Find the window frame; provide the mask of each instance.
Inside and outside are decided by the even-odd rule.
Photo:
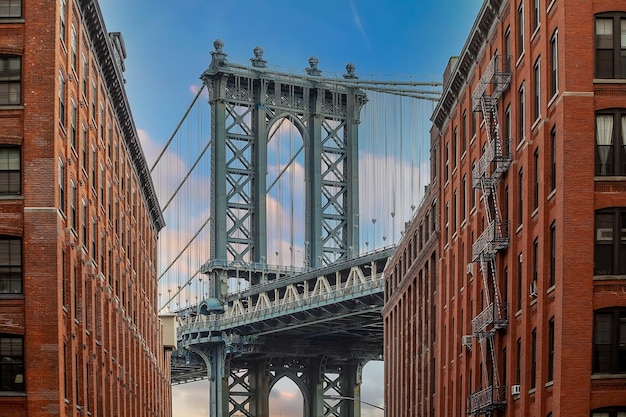
[[[626,374],[626,348],[620,349],[620,339],[626,337],[626,335],[621,335],[620,328],[620,320],[626,320],[626,307],[611,307],[600,309],[594,311],[593,325],[592,360],[592,374]],[[609,328],[600,330],[598,320],[601,315],[606,316],[610,319],[608,323]],[[602,336],[606,337],[607,329],[610,333],[608,343],[600,343],[597,339]],[[608,364],[601,364],[599,361],[603,360],[599,355],[608,353]],[[604,349],[599,347],[604,345]],[[623,363],[619,364],[622,359]],[[604,358],[605,362],[607,358]]]
[[[626,240],[623,244],[624,239],[620,238],[622,231],[626,226],[626,207],[611,207],[602,209],[596,210],[594,214],[594,276],[619,275],[626,275]]]
[[[22,194],[22,168],[21,147],[14,145],[7,145],[5,146],[0,146],[0,153],[4,154],[4,151],[7,151],[7,162],[6,167],[0,162],[0,195],[9,196]],[[16,159],[14,155],[10,155],[11,151],[15,151],[18,154]],[[15,159],[17,160],[17,167],[14,167]],[[4,189],[5,177],[6,179],[6,190]]]
[[[0,19],[17,19],[22,18],[22,10],[23,12],[22,4],[22,0],[0,0],[0,11],[7,10],[7,14],[3,15],[0,13]],[[14,14],[16,8],[19,13]]]
[[[626,176],[626,108],[612,108],[600,110],[595,113],[595,176],[603,177],[608,176]],[[610,137],[606,137],[606,132],[610,129]],[[601,118],[604,118],[605,122],[600,123]],[[606,125],[610,121],[610,127]],[[608,139],[609,143],[605,143]]]
[[[540,119],[541,115],[541,57],[538,57],[535,62],[533,69],[533,123],[536,123]]]
[[[549,69],[550,81],[549,90],[550,98],[552,98],[558,94],[559,89],[558,84],[559,79],[558,74],[558,29],[555,30],[550,40],[549,50],[549,54],[550,70]]]
[[[13,54],[0,54],[0,93],[0,106],[17,106],[22,105],[22,56]],[[17,68],[13,68],[13,67],[17,61]]]
[[[518,60],[522,56],[525,50],[524,41],[524,26],[525,22],[524,15],[524,3],[522,2],[518,8],[517,13],[518,37],[517,41],[518,45],[517,44],[518,50]]]
[[[23,257],[22,238],[9,235],[0,235],[0,247],[4,252],[0,251],[0,285],[0,294],[10,295],[23,294]]]
[[[9,377],[5,379],[10,382],[5,388],[4,383],[0,385],[0,392],[25,392],[25,381],[24,348],[24,336],[5,333],[0,333],[0,355],[4,358],[9,358],[10,361],[0,361],[0,379],[4,381],[6,376]]]
[[[622,62],[622,52],[626,53],[626,45],[621,44],[622,23],[626,25],[626,13],[622,12],[609,12],[605,13],[600,13],[595,15],[594,24],[594,43],[595,53],[594,62],[596,79],[621,79],[626,78],[626,59]],[[598,32],[600,28],[598,24],[600,20],[612,21],[610,39],[602,39],[602,36],[609,36]],[[607,62],[602,65],[602,61],[610,58],[610,62]],[[599,56],[604,51],[604,57]]]

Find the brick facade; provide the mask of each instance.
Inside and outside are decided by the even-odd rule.
[[[596,19],[626,22],[626,1],[486,0],[483,5],[463,50],[447,72],[443,97],[433,115],[434,161],[433,183],[438,189],[438,214],[437,285],[432,288],[436,312],[433,323],[420,323],[425,317],[393,315],[409,288],[423,255],[419,254],[406,260],[406,268],[397,269],[403,256],[396,255],[387,275],[389,283],[386,324],[386,403],[391,416],[434,416],[465,415],[475,409],[476,416],[491,411],[498,416],[616,416],[618,411],[626,411],[626,351],[616,338],[626,338],[626,329],[620,329],[616,319],[609,331],[599,325],[602,316],[617,312],[622,328],[626,315],[626,279],[619,271],[599,272],[598,245],[605,243],[597,220],[601,210],[611,208],[616,214],[616,230],[607,240],[615,247],[611,260],[617,265],[621,259],[619,236],[621,208],[626,206],[626,171],[608,175],[600,170],[599,115],[612,114],[618,122],[626,103],[626,85],[620,63],[614,61],[615,75],[597,76]],[[498,99],[496,110],[502,140],[510,139],[510,164],[497,183],[494,203],[502,218],[508,245],[496,253],[493,271],[482,272],[480,262],[473,262],[472,246],[490,226],[487,201],[480,189],[472,190],[472,175],[490,144],[487,133],[489,125],[480,112],[473,111],[472,98],[495,56],[499,57],[501,68],[510,69],[510,84]],[[418,327],[434,326],[434,340],[403,341],[403,347],[414,342],[432,350],[436,372],[434,393],[418,388],[416,407],[403,408],[399,399],[410,397],[410,386],[393,379],[402,363],[413,360],[412,351],[399,347],[391,336],[409,319]],[[492,302],[502,306],[508,322],[501,328],[493,330],[493,343],[478,337],[472,323]],[[625,137],[626,132],[614,127],[613,137]],[[490,398],[475,396],[491,386]],[[471,348],[462,344],[463,336],[471,336]],[[494,92],[495,84],[488,84],[487,94]],[[410,230],[397,251],[404,249]],[[418,408],[432,400],[431,409]],[[602,356],[610,369],[602,370]],[[474,407],[479,403],[488,403],[485,408]],[[487,170],[496,169],[493,161]]]
[[[0,355],[0,416],[171,416],[170,354],[163,346],[157,301],[156,243],[163,220],[140,146],[124,90],[122,72],[124,51],[122,38],[106,32],[97,0],[26,1],[2,2],[0,21],[0,114],[0,153],[18,157],[17,168],[9,162],[0,161],[0,291]],[[18,63],[17,73],[7,68]]]

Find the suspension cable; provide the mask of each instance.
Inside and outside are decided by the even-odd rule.
[[[204,83],[197,93],[192,102],[187,109],[184,115],[167,142],[165,146],[159,154],[150,170],[151,172],[153,171],[168,148],[170,144],[178,132],[189,113],[205,87]]]

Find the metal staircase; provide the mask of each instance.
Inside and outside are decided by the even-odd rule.
[[[472,320],[473,336],[479,340],[483,361],[483,376],[486,387],[470,394],[467,407],[468,414],[479,415],[490,415],[494,410],[506,408],[506,386],[500,383],[494,337],[497,332],[507,328],[508,322],[508,306],[502,300],[498,283],[496,263],[496,255],[499,251],[508,247],[509,241],[508,220],[502,219],[498,201],[497,186],[502,175],[511,164],[510,138],[501,138],[498,120],[497,104],[501,94],[509,88],[511,76],[509,64],[511,58],[494,55],[484,72],[472,97],[473,110],[482,112],[487,136],[487,142],[482,156],[472,172],[472,188],[481,190],[486,215],[487,227],[472,245],[472,262],[479,262],[484,282],[485,309]]]

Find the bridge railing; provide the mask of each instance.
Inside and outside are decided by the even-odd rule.
[[[200,314],[181,318],[178,334],[179,336],[200,331],[218,331],[222,329],[232,327],[250,321],[259,321],[292,311],[312,308],[323,305],[332,304],[347,298],[356,298],[360,296],[376,293],[382,291],[384,287],[384,275],[380,273],[370,280],[345,287],[336,285],[329,291],[322,294],[310,295],[301,294],[301,298],[292,301],[276,300],[272,305],[247,311],[235,316],[230,316],[232,309],[227,309],[225,313],[220,315],[215,314],[205,315]]]

